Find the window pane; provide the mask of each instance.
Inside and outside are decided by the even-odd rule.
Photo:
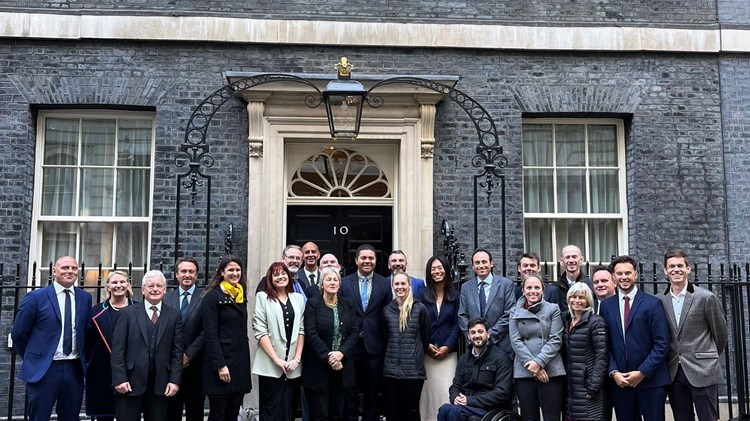
[[[76,256],[76,224],[65,222],[44,222],[42,225],[42,247],[41,260],[38,262],[41,267],[45,267],[51,262],[55,262],[56,259],[63,256]]]
[[[550,262],[555,261],[552,240],[552,225],[550,220],[542,219],[526,219],[524,222],[525,228],[526,250],[537,252],[542,262]]]
[[[150,167],[151,163],[152,127],[152,120],[120,120],[119,124],[118,149],[118,166],[139,166]]]
[[[553,212],[553,208],[554,204],[553,199],[554,195],[553,186],[553,170],[545,170],[525,169],[523,173],[524,191],[524,208],[526,212],[540,213]]]
[[[114,165],[115,126],[116,120],[98,120],[82,120],[82,127],[83,132],[82,141],[82,157],[83,165],[105,165],[110,166]]]
[[[150,192],[150,170],[140,170],[118,169],[116,205],[116,216],[148,216]]]
[[[591,201],[592,213],[618,213],[620,209],[619,204],[619,198],[618,189],[619,185],[618,174],[618,170],[590,170],[591,184]]]
[[[81,189],[79,211],[79,216],[112,216],[113,174],[113,169],[82,169],[82,174]]]
[[[102,263],[103,266],[112,266],[113,224],[99,223],[81,223],[80,251],[80,257],[79,264],[85,263],[87,267],[92,267]]]
[[[525,124],[523,127],[523,166],[552,166],[552,130],[553,126],[550,124]]]
[[[588,256],[589,260],[597,262],[609,262],[612,255],[619,255],[618,244],[618,220],[591,220],[589,223],[589,242],[592,254]]]
[[[564,125],[555,125],[556,160],[557,166],[585,166],[584,130],[584,125],[572,125],[566,124]]]
[[[589,165],[600,167],[614,167],[618,166],[616,129],[616,125],[588,125],[589,145]]]
[[[561,250],[565,246],[569,244],[573,244],[579,247],[582,251],[584,258],[588,259],[585,248],[585,229],[584,220],[580,219],[573,219],[569,220],[555,220],[556,236],[556,242],[557,248]]]
[[[77,165],[79,119],[57,119],[51,118],[46,120],[44,155],[44,165]]]
[[[557,212],[566,213],[582,213],[587,212],[585,174],[585,170],[558,170],[557,185],[557,193],[558,207]]]
[[[73,168],[43,168],[43,175],[42,198],[42,215],[59,216],[69,216],[74,215],[74,209],[76,197],[77,173],[77,169]]]
[[[148,244],[148,223],[122,223],[117,225],[116,258],[115,263],[120,267],[126,267],[131,262],[135,267],[142,266],[146,261],[146,255]]]

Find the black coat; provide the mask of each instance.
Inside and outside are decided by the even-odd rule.
[[[202,304],[204,339],[203,390],[208,395],[225,395],[244,394],[250,392],[252,386],[250,375],[251,371],[249,345],[247,330],[247,303],[238,304],[218,287],[209,292],[203,297]],[[232,380],[228,383],[221,381],[218,375],[218,369],[226,366],[228,367]]]
[[[397,301],[395,299],[384,309],[384,322],[389,333],[383,368],[383,376],[388,378],[403,379],[426,379],[424,362],[431,335],[430,328],[431,324],[426,307],[420,301],[414,301],[409,316],[406,327],[403,331],[399,331],[399,318],[400,312]]]
[[[182,338],[184,353],[190,357],[190,364],[183,368],[183,381],[189,381],[202,382],[203,359],[204,339],[203,335],[202,304],[201,290],[196,288],[186,311],[186,315],[182,320],[183,325]],[[167,305],[176,309],[179,311],[181,304],[181,295],[182,291],[179,287],[165,295],[163,302]]]
[[[112,364],[112,386],[125,382],[129,382],[132,389],[129,396],[139,396],[145,393],[149,374],[149,328],[151,322],[146,313],[144,302],[139,302],[122,309],[115,325],[113,336],[111,366]],[[156,342],[154,356],[155,376],[153,393],[157,396],[164,396],[165,390],[168,383],[180,384],[182,369],[182,355],[183,351],[181,337],[182,324],[179,318],[179,311],[162,304],[157,325]]]
[[[339,319],[339,328],[342,336],[339,350],[344,356],[342,363],[344,368],[340,371],[334,371],[328,364],[328,355],[331,351],[334,331],[333,326],[333,310],[324,303],[322,295],[311,298],[307,301],[304,316],[305,342],[302,357],[302,370],[303,386],[326,393],[337,392],[326,390],[331,383],[323,380],[326,376],[342,375],[343,387],[355,387],[354,368],[352,356],[358,337],[359,331],[354,325],[353,305],[345,298],[339,295],[337,304]]]
[[[478,358],[474,357],[471,348],[459,359],[452,385],[449,389],[449,402],[453,402],[460,392],[467,397],[467,405],[487,410],[496,409],[510,409],[514,398],[513,375],[513,363],[508,355],[498,347],[494,346],[490,343]]]
[[[89,321],[86,328],[85,352],[88,366],[85,384],[86,388],[86,414],[92,416],[115,416],[114,389],[112,385],[111,366],[111,355],[112,337],[115,323],[121,312],[110,307],[109,300],[95,305],[92,309],[92,317]]]
[[[605,380],[608,374],[609,355],[607,347],[608,333],[607,325],[603,318],[587,311],[572,329],[566,328],[564,332],[565,357],[568,386],[566,410],[566,417],[578,420],[605,420],[604,414],[606,394],[604,388]]]

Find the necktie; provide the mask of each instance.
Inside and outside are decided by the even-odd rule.
[[[480,312],[480,316],[484,318],[486,307],[486,302],[487,296],[486,298],[485,288],[486,282],[482,281],[479,284],[479,294]]]
[[[63,336],[63,353],[66,355],[70,355],[72,352],[72,306],[71,299],[70,295],[71,291],[67,289],[64,289],[65,295],[64,323]]]
[[[158,310],[156,306],[151,306],[152,314],[151,321],[154,326],[157,322],[159,317],[158,314]]]
[[[362,306],[363,310],[366,310],[367,304],[367,284],[368,280],[367,277],[362,277],[361,284],[361,289],[360,293]]]
[[[316,285],[315,278],[315,274],[311,274],[309,277],[310,283],[312,285]]]
[[[625,331],[627,328],[628,321],[630,310],[630,297],[625,295],[624,300],[624,316],[623,325]]]
[[[180,312],[181,318],[185,318],[187,311],[189,305],[188,298],[190,294],[188,291],[184,291],[182,294],[183,297],[181,303]]]

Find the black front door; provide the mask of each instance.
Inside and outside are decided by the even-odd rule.
[[[342,274],[348,274],[357,270],[354,262],[356,249],[363,244],[371,244],[376,250],[377,261],[376,273],[388,275],[387,264],[387,259],[392,247],[392,207],[388,206],[289,206],[287,214],[287,244],[297,244],[301,246],[306,242],[311,241],[315,242],[318,246],[322,255],[326,253],[333,253],[339,260],[342,266]]]

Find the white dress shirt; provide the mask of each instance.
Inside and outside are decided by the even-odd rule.
[[[79,358],[79,352],[76,338],[77,336],[75,320],[76,320],[75,291],[74,287],[67,288],[70,292],[72,331],[72,352],[68,355],[63,354],[64,327],[63,325],[65,317],[65,303],[66,299],[64,290],[67,289],[55,281],[53,283],[60,311],[60,318],[61,322],[60,327],[60,335],[57,347],[52,360],[73,360]]]

